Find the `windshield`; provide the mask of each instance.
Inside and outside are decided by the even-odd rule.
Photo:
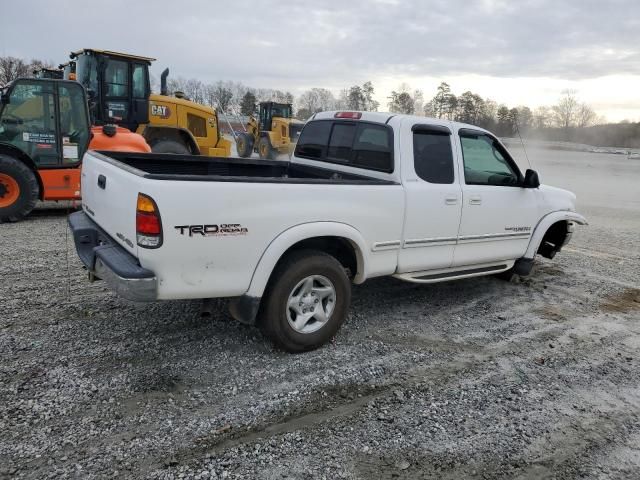
[[[97,62],[96,57],[84,54],[82,54],[77,57],[76,66],[76,78],[88,91],[90,90],[98,94],[98,79]]]
[[[287,105],[273,105],[272,110],[272,116],[274,117],[291,118],[291,106]]]

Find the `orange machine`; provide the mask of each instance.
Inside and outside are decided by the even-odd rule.
[[[51,79],[19,79],[0,90],[0,222],[17,221],[29,214],[38,200],[68,200],[80,198],[81,159],[87,149],[118,151],[151,152],[150,148],[142,136],[127,129],[111,125],[90,127],[86,95],[83,87],[76,82]]]

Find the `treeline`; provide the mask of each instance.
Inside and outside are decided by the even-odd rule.
[[[54,67],[52,62],[33,59],[30,61],[10,56],[0,56],[0,87],[7,84],[17,78],[24,77],[30,77],[34,76],[34,72],[42,68],[54,68]]]
[[[588,105],[579,101],[574,91],[564,90],[556,105],[539,107],[532,111],[528,106],[510,107],[482,97],[468,90],[457,97],[446,82],[442,82],[437,89],[436,93],[429,101],[423,102],[423,93],[418,89],[412,93],[406,84],[402,85],[398,91],[393,91],[389,99],[388,108],[393,112],[423,115],[436,118],[443,118],[476,125],[493,131],[502,136],[530,133],[532,130],[582,128],[595,124],[599,119],[593,109]]]
[[[535,139],[573,142],[604,146],[640,147],[640,123],[623,122],[615,124],[607,124],[605,119],[598,116],[590,106],[580,101],[575,91],[564,90],[554,105],[531,108],[523,105],[511,107],[469,91],[455,96],[447,82],[441,82],[433,96],[426,101],[422,90],[413,90],[406,83],[390,93],[387,105],[389,112],[411,114],[453,120],[479,126],[504,137],[521,136]],[[205,83],[197,79],[187,79],[180,77],[169,77],[168,84],[169,93],[180,91],[193,101],[214,107],[221,112],[248,115],[255,113],[256,104],[262,101],[273,101],[293,104],[296,118],[305,120],[316,112],[330,110],[352,110],[377,111],[381,106],[375,99],[375,88],[371,81],[343,88],[337,96],[327,88],[313,88],[302,93],[297,98],[289,91],[274,89],[249,87],[240,82],[220,81],[213,83]],[[53,68],[53,63],[35,59],[30,61],[9,56],[0,58],[0,87],[19,77],[31,77],[38,68]],[[151,76],[152,90],[159,92],[158,78]]]

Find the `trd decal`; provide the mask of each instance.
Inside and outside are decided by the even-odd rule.
[[[189,225],[175,226],[174,228],[182,235],[188,235],[189,237],[198,236],[230,236],[245,235],[248,233],[248,229],[239,224],[211,224],[209,225]]]
[[[151,104],[151,115],[153,116],[157,116],[164,119],[169,118],[171,114],[171,110],[168,106]]]
[[[525,226],[519,226],[515,227],[505,227],[505,231],[522,232],[527,232],[531,231],[531,227]]]

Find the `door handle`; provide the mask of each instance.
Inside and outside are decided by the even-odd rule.
[[[480,196],[470,196],[469,203],[471,205],[478,205],[482,204],[482,200]]]
[[[458,197],[456,196],[449,196],[445,197],[445,204],[450,205],[456,205],[458,202]]]

